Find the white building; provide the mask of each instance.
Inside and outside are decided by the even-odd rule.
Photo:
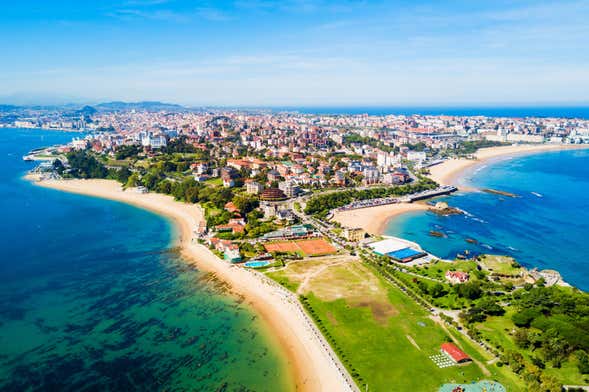
[[[246,192],[249,194],[258,194],[262,192],[264,188],[263,184],[259,183],[256,181],[246,181]]]
[[[426,160],[427,156],[425,152],[421,151],[408,151],[407,154],[407,160],[414,162],[422,162]]]
[[[300,192],[300,187],[294,184],[289,181],[284,181],[279,183],[278,188],[283,191],[288,198],[296,197]]]

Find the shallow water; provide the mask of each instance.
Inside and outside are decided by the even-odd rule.
[[[69,194],[33,186],[19,178],[32,164],[21,161],[21,156],[32,148],[71,140],[72,134],[41,131],[0,129],[0,160],[2,164],[0,192],[4,214],[1,224],[3,257],[0,263],[0,391],[41,390],[129,390],[278,391],[290,389],[285,359],[254,313],[234,298],[224,294],[224,287],[208,275],[186,264],[171,248],[174,236],[170,222],[152,213],[116,202]]]
[[[385,231],[386,234],[403,237],[417,242],[430,252],[444,258],[452,258],[466,249],[476,253],[504,254],[512,256],[528,267],[559,270],[566,281],[584,290],[589,290],[589,241],[589,165],[589,150],[571,150],[558,152],[549,152],[494,161],[467,173],[465,183],[475,187],[496,189],[516,194],[516,198],[479,192],[471,193],[460,193],[436,200],[443,200],[466,211],[466,215],[441,217],[429,212],[418,212],[406,214],[391,222]],[[437,238],[429,235],[430,230],[443,232],[448,238]],[[476,240],[479,244],[471,244],[465,241],[470,238]]]

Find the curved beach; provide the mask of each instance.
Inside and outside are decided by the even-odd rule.
[[[485,148],[478,150],[473,159],[462,158],[458,159],[449,159],[438,165],[431,167],[429,177],[442,185],[453,185],[464,191],[470,190],[460,183],[461,176],[468,170],[484,164],[491,160],[500,158],[551,151],[578,149],[587,149],[589,145],[577,145],[524,144],[520,145],[514,145]],[[344,211],[339,211],[334,214],[333,220],[339,223],[343,226],[352,228],[357,227],[364,229],[369,234],[378,235],[382,234],[390,222],[400,215],[414,211],[423,211],[429,209],[425,203],[400,203],[395,204]]]
[[[334,213],[333,220],[345,227],[354,228],[361,228],[368,233],[374,235],[378,235],[382,234],[389,222],[399,215],[414,211],[419,211],[428,210],[428,205],[421,203],[398,203],[352,210],[342,211],[338,211]]]
[[[430,168],[430,178],[442,185],[453,185],[457,186],[463,190],[467,190],[464,186],[460,186],[460,177],[466,170],[496,158],[500,158],[551,151],[589,148],[589,145],[574,145],[552,144],[519,144],[516,145],[492,147],[479,149],[474,155],[474,159],[458,158],[460,159],[449,159],[440,164]]]
[[[178,243],[186,260],[202,269],[213,273],[219,278],[229,284],[232,293],[241,297],[261,316],[287,357],[297,391],[343,391],[352,389],[336,364],[337,360],[330,356],[330,349],[324,346],[324,340],[319,336],[295,298],[281,287],[264,276],[227,263],[221,260],[206,247],[193,240],[195,230],[205,221],[199,206],[175,201],[171,196],[151,193],[144,194],[123,190],[120,184],[111,180],[47,180],[35,182],[41,186],[68,192],[120,201],[161,214],[172,219],[179,230]],[[36,177],[28,176],[31,181]]]

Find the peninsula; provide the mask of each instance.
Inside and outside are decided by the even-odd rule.
[[[350,129],[357,116],[342,116],[219,112],[198,114],[178,111],[172,113],[127,111],[95,114],[91,124],[102,131],[74,139],[71,143],[32,151],[23,158],[42,161],[28,176],[40,186],[128,203],[170,217],[178,228],[178,244],[186,261],[215,274],[259,313],[288,358],[297,390],[320,391],[367,389],[384,390],[405,371],[407,359],[414,364],[413,369],[426,377],[403,381],[404,388],[444,389],[453,382],[466,385],[476,380],[486,387],[522,390],[531,384],[551,387],[569,380],[580,381],[583,368],[566,379],[553,379],[550,372],[536,371],[532,353],[521,347],[522,358],[493,343],[502,339],[513,340],[515,332],[530,333],[527,328],[550,329],[562,310],[555,306],[547,324],[540,324],[539,314],[531,314],[527,322],[510,316],[523,306],[524,293],[537,296],[546,288],[554,299],[569,295],[584,303],[585,296],[554,284],[561,280],[557,273],[506,268],[517,262],[463,253],[458,261],[442,260],[413,241],[380,236],[390,219],[399,215],[434,208],[430,199],[457,191],[458,175],[475,165],[506,156],[552,150],[583,148],[585,120],[541,119],[526,120],[518,129],[529,133],[490,134],[480,130],[512,123],[515,119],[477,118],[447,118],[444,126],[428,134],[414,130],[415,124],[440,124],[431,116],[415,116],[409,124],[403,116],[362,116],[363,129]],[[584,350],[584,342],[575,342],[567,331],[558,331],[559,337],[571,349],[559,355],[559,363],[583,363],[585,357],[570,350]],[[512,327],[490,336],[480,331],[488,320]],[[562,124],[568,124],[569,134],[555,140],[554,131],[561,135]],[[469,124],[468,132],[455,131],[464,122]],[[459,212],[442,202],[436,208]],[[531,134],[531,129],[543,129],[545,134]],[[549,343],[537,341],[544,351]],[[508,140],[521,140],[528,143],[514,144]],[[554,359],[547,353],[543,363]],[[396,355],[381,356],[382,350]],[[455,132],[447,137],[449,125]],[[150,128],[157,118],[158,128]]]

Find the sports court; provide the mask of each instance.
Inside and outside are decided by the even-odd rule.
[[[336,249],[327,241],[323,238],[313,238],[309,239],[288,241],[281,241],[265,243],[264,246],[268,252],[292,252],[301,253],[305,256],[312,256],[327,255],[336,253]]]

